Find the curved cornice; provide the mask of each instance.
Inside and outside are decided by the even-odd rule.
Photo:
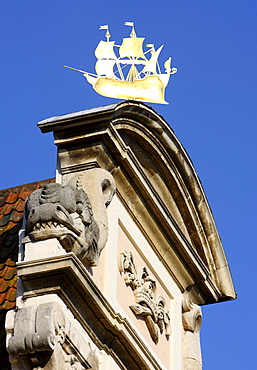
[[[56,117],[41,121],[38,125],[43,132],[54,131],[55,142],[59,147],[59,151],[68,151],[78,147],[82,148],[84,144],[91,147],[102,142],[107,151],[102,155],[98,154],[99,166],[113,172],[117,186],[117,192],[125,203],[128,196],[133,193],[133,197],[139,197],[138,204],[148,209],[147,214],[136,208],[128,206],[131,213],[152,242],[161,259],[172,268],[181,261],[191,278],[184,278],[176,276],[182,290],[186,288],[185,284],[197,285],[201,292],[202,299],[198,303],[207,303],[235,298],[235,293],[227,261],[208,202],[201,184],[193,165],[186,151],[168,124],[154,109],[143,103],[134,101],[124,101],[120,103]],[[153,220],[158,223],[158,227],[163,235],[159,240],[155,234],[155,230],[151,231],[150,224],[154,225]],[[167,249],[173,249],[175,254],[171,254]],[[73,164],[74,170],[80,166]],[[174,275],[178,275],[177,269]]]
[[[209,254],[206,249],[208,248],[214,263],[217,276],[217,282],[222,293],[225,299],[235,298],[235,293],[226,257],[216,226],[210,207],[199,178],[196,173],[194,166],[185,149],[176,136],[174,132],[163,118],[150,107],[143,103],[139,103],[134,101],[124,101],[116,106],[114,115],[116,120],[123,121],[127,119],[140,123],[150,131],[156,140],[160,142],[165,149],[175,165],[178,172],[177,180],[181,183],[181,186],[185,185],[183,194],[191,210],[195,217],[196,229],[198,229],[199,239],[204,245],[206,255]]]

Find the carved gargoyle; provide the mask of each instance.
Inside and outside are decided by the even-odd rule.
[[[149,275],[147,267],[143,267],[140,274],[137,273],[132,253],[128,251],[125,251],[120,254],[119,263],[119,271],[123,274],[126,285],[128,285],[132,288],[134,295],[135,303],[129,306],[135,315],[141,316],[144,320],[150,333],[152,340],[157,344],[159,339],[158,326],[161,333],[165,333],[166,337],[170,335],[169,330],[169,326],[170,320],[164,297],[156,294],[156,282],[154,278]]]
[[[86,171],[79,176],[75,176],[68,185],[63,186],[57,183],[46,184],[44,188],[35,191],[27,198],[25,213],[26,220],[25,237],[22,242],[37,241],[52,238],[57,238],[64,249],[68,252],[73,252],[84,262],[92,266],[97,265],[100,254],[106,242],[108,234],[108,228],[106,208],[111,201],[115,191],[115,184],[111,174],[104,170],[99,168]],[[91,198],[86,194],[87,183]]]

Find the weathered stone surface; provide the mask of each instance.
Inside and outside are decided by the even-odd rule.
[[[66,252],[73,252],[85,263],[93,266],[97,265],[100,254],[106,243],[108,235],[108,223],[106,209],[111,201],[115,191],[115,183],[112,175],[105,170],[97,168],[85,171],[78,176],[74,176],[70,180],[69,185],[63,185],[56,183],[48,184],[41,189],[34,191],[28,198],[26,204],[26,224],[25,233],[27,236],[23,239],[23,243],[35,242],[54,238],[57,239]],[[35,243],[32,248],[38,248]]]

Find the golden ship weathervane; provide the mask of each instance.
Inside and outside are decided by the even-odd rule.
[[[125,26],[131,26],[132,30],[129,37],[123,38],[122,45],[116,45],[114,41],[110,41],[111,36],[108,25],[100,26],[100,29],[106,29],[106,41],[101,40],[95,50],[95,55],[97,59],[95,66],[96,74],[65,66],[64,67],[81,72],[97,93],[107,97],[122,99],[130,99],[163,104],[168,104],[164,98],[165,89],[169,81],[170,75],[176,73],[177,69],[171,66],[171,57],[164,63],[165,73],[161,72],[158,60],[159,55],[163,47],[163,45],[156,50],[153,44],[146,44],[147,51],[143,53],[143,43],[146,38],[137,37],[133,22],[125,22]],[[114,47],[118,47],[119,57],[115,54]]]

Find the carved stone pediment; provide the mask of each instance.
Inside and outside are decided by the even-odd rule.
[[[135,303],[134,303],[129,306],[135,315],[143,318],[146,324],[152,339],[156,343],[158,343],[159,337],[159,332],[169,336],[170,334],[169,330],[170,318],[166,306],[166,302],[164,296],[157,295],[156,280],[150,275],[146,266],[142,267],[141,272],[137,274],[137,272],[132,253],[128,251],[123,251],[119,257],[119,271],[123,275],[125,283],[130,286],[133,291]]]
[[[108,234],[108,225],[106,212],[106,208],[111,201],[115,191],[115,184],[111,174],[104,170],[98,168],[85,171],[79,176],[74,176],[68,185],[63,185],[56,183],[47,184],[41,189],[35,191],[27,198],[25,215],[26,219],[25,237],[22,242],[26,243],[31,241],[35,242],[52,238],[56,238],[64,249],[68,252],[73,252],[84,262],[92,266],[97,265],[100,253],[106,242]],[[87,189],[91,195],[91,200],[87,193]]]

